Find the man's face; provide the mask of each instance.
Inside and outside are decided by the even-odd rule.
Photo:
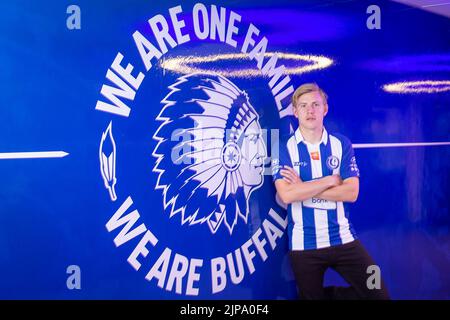
[[[266,147],[262,137],[261,129],[257,121],[253,121],[244,132],[244,137],[241,148],[242,158],[240,170],[243,181],[246,185],[258,185],[263,182],[264,159],[266,155]]]
[[[294,114],[299,120],[301,126],[307,129],[312,130],[319,128],[323,126],[323,120],[326,114],[327,114],[328,108],[320,93],[318,91],[314,91],[302,95],[297,99],[297,103],[294,107]]]

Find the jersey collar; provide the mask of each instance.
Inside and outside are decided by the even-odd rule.
[[[310,144],[309,142],[305,141],[300,131],[300,130],[299,126],[295,132],[295,136],[297,144],[301,143],[299,142],[303,142],[306,144]],[[322,143],[326,146],[328,141],[328,134],[325,128],[324,126],[321,139],[319,143],[319,144]]]

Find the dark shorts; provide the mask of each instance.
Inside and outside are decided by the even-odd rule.
[[[376,264],[370,256],[362,244],[358,239],[346,244],[320,249],[290,252],[290,259],[299,291],[300,299],[340,300],[351,299],[389,299],[389,295],[382,278],[379,282],[380,284],[379,289],[375,288],[370,289],[368,285],[368,281],[373,284],[372,279],[369,279],[374,272],[368,273],[368,267]],[[325,272],[328,268],[332,268],[344,278],[350,286],[348,287],[323,287],[324,276]]]

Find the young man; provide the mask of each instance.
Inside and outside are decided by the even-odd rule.
[[[272,162],[273,177],[278,196],[288,207],[288,233],[290,245],[290,258],[301,299],[389,299],[388,293],[382,281],[380,288],[369,289],[367,282],[369,275],[366,269],[375,263],[357,238],[348,217],[347,202],[356,202],[359,191],[359,172],[351,143],[345,136],[327,133],[323,125],[323,120],[328,111],[327,94],[314,83],[301,85],[295,92],[292,99],[295,117],[299,120],[299,127],[292,136],[275,146],[272,152],[279,150],[279,157],[274,156]],[[329,268],[334,269],[349,283],[351,287],[323,287],[324,273]]]

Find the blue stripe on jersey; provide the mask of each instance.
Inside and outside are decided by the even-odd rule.
[[[302,209],[304,237],[304,248],[305,250],[317,248],[316,236],[314,214],[314,209],[305,207],[303,205]],[[300,176],[303,181],[308,181],[312,180],[312,168],[310,156],[306,145],[302,141],[297,145],[298,149],[299,157],[300,162],[306,163],[306,166],[300,168]]]
[[[299,156],[299,158],[300,162],[304,162],[306,165],[300,168],[300,176],[303,182],[304,181],[308,181],[312,180],[312,168],[310,156],[306,145],[302,142],[301,142],[297,145]]]
[[[337,219],[337,209],[333,210],[327,210],[328,222],[328,231],[330,243],[331,246],[338,245],[342,244],[342,240],[340,236],[338,220]],[[331,143],[328,136],[328,141],[327,145],[320,144],[320,152],[322,171],[322,177],[324,176],[333,175],[333,169],[327,165],[329,155],[332,156]]]
[[[292,214],[292,204],[289,204],[288,207],[288,235],[292,235],[293,233],[294,224]],[[289,250],[292,250],[293,246],[292,241],[292,236],[289,236]]]
[[[304,248],[305,250],[312,249],[317,249],[317,243],[315,226],[314,213],[314,209],[312,208],[305,207],[303,206],[302,210],[303,216],[303,220],[304,228],[303,226],[304,234]]]
[[[327,166],[327,161],[328,157],[332,155],[331,147],[331,143],[330,142],[325,146],[322,142],[320,145],[320,151],[322,170],[322,176],[326,176],[334,174],[333,173],[332,169]]]
[[[344,214],[347,219],[349,222],[349,226],[350,232],[355,240],[358,239],[358,238],[351,222],[350,223],[349,215],[348,204],[344,202],[343,204],[344,210]]]

